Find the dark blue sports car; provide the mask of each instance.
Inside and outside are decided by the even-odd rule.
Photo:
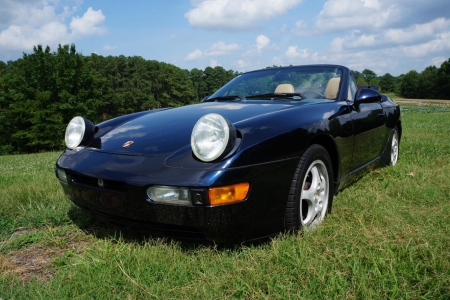
[[[157,235],[194,239],[204,239],[222,243],[237,243],[272,236],[283,231],[310,230],[319,225],[330,210],[335,193],[353,182],[370,169],[386,165],[396,165],[402,129],[399,106],[389,98],[370,88],[358,88],[348,68],[336,65],[310,65],[265,69],[241,74],[199,104],[181,107],[146,111],[120,117],[95,125],[81,116],[73,118],[67,127],[65,137],[67,148],[57,161],[55,172],[68,198],[90,214],[112,223]]]

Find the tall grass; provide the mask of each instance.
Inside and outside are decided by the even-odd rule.
[[[403,116],[403,135],[400,147],[400,159],[396,167],[388,167],[371,172],[335,197],[333,211],[317,232],[292,235],[281,235],[269,242],[250,246],[221,247],[155,239],[142,239],[90,219],[66,200],[53,173],[53,166],[59,154],[51,153],[0,157],[0,299],[220,299],[237,298],[260,299],[384,299],[388,298],[409,299],[450,299],[450,186],[448,177],[450,173],[450,144],[448,130],[450,126],[450,109],[433,112],[434,106],[406,110]],[[40,258],[48,261],[39,265],[36,261]]]

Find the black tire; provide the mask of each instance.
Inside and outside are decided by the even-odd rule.
[[[334,196],[334,180],[332,164],[330,157],[326,149],[320,145],[314,144],[309,147],[304,153],[300,159],[293,178],[285,212],[285,228],[289,231],[295,231],[301,228],[304,230],[311,230],[317,227],[323,220],[326,214],[331,212],[333,196]]]
[[[398,160],[399,156],[399,146],[400,142],[398,132],[398,130],[396,126],[393,131],[393,132],[390,143],[390,156],[389,165],[391,166],[395,166]]]

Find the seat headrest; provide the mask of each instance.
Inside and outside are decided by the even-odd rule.
[[[295,93],[294,88],[292,84],[279,84],[275,90],[274,93]]]
[[[335,78],[331,78],[328,82],[325,90],[324,95],[327,99],[336,99],[339,88],[340,81],[340,77],[333,77]]]

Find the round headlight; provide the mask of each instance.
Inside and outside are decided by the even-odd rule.
[[[218,114],[212,113],[203,116],[198,120],[193,129],[191,137],[191,147],[196,157],[203,161],[208,162],[215,160],[225,153],[225,154],[233,148],[236,138],[236,131],[230,122],[229,122],[222,116]]]
[[[71,149],[75,149],[81,145],[86,146],[91,142],[92,138],[97,130],[97,127],[91,122],[83,117],[77,116],[72,119],[67,126],[65,134],[65,138],[66,146]]]
[[[80,144],[83,139],[86,127],[85,122],[83,117],[77,116],[72,119],[69,123],[66,129],[65,136],[65,141],[68,148],[72,149],[76,149]]]

